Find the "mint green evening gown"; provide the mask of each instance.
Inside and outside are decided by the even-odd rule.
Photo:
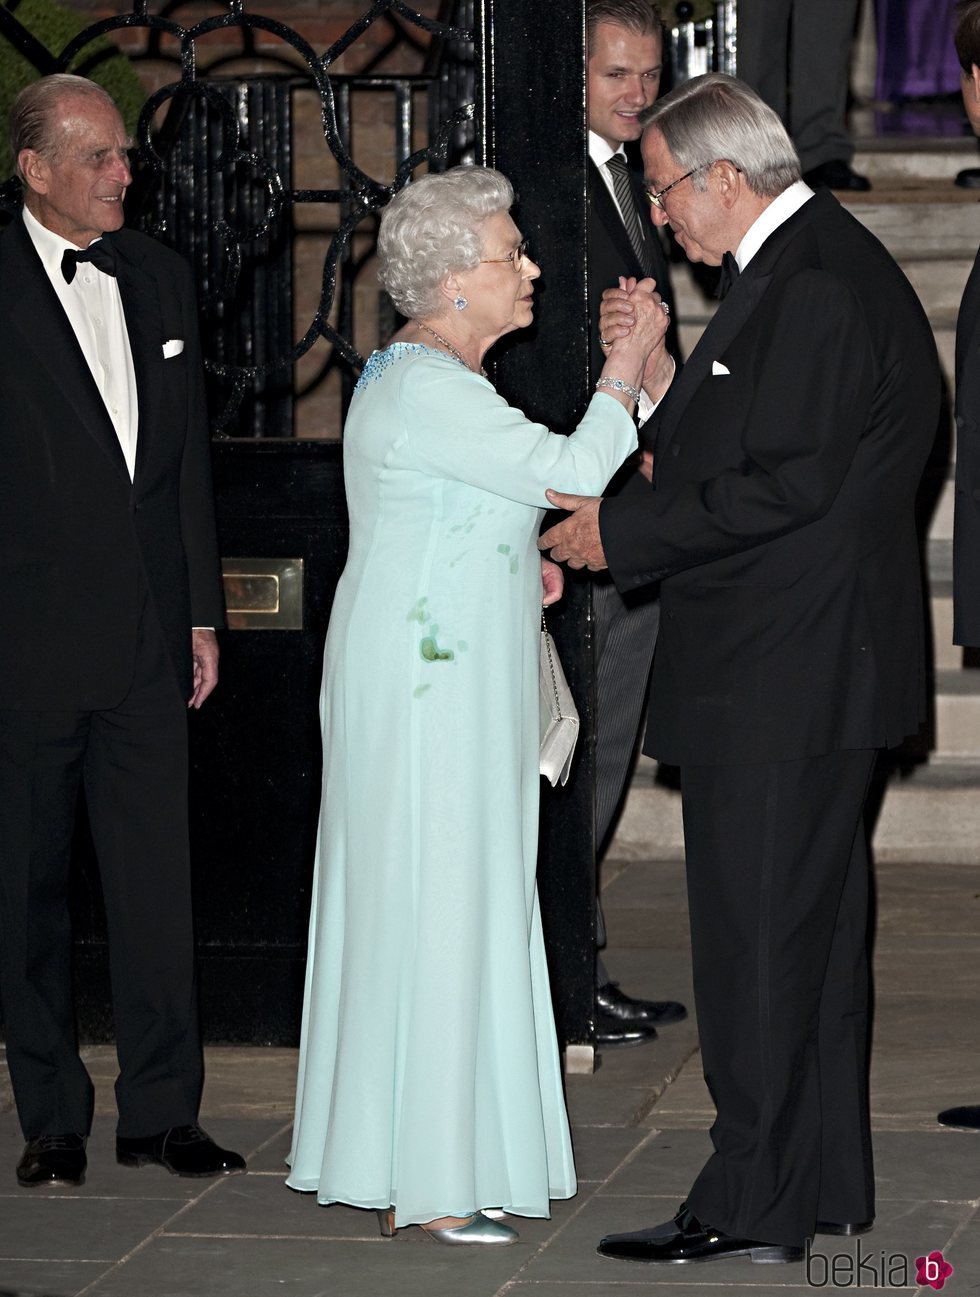
[[[541,597],[540,557],[535,544],[549,488],[596,495],[637,443],[632,419],[615,399],[596,393],[579,428],[567,438],[528,420],[499,397],[489,382],[442,353],[419,345],[395,344],[370,358],[355,392],[345,430],[344,467],[351,526],[349,557],[336,592],[326,644],[321,700],[324,770],[289,1187],[317,1194],[319,1202],[395,1210],[397,1226],[494,1207],[533,1218],[549,1215],[549,1199],[571,1197],[576,1188],[535,881],[539,794],[538,652]]]

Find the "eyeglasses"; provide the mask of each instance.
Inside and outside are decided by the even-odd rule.
[[[674,188],[692,176],[710,168],[714,163],[705,163],[693,169],[657,192],[645,188],[644,192],[649,202],[661,211],[665,211],[663,199]]]
[[[509,253],[506,257],[489,259],[480,259],[480,264],[510,263],[516,272],[520,272],[523,267],[524,260],[527,254],[528,247],[527,240],[522,240],[516,249]]]

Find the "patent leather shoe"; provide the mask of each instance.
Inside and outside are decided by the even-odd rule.
[[[657,1002],[631,997],[621,990],[618,982],[610,981],[596,988],[595,1001],[597,1012],[602,1017],[635,1024],[642,1023],[656,1027],[682,1020],[688,1015],[684,1004],[672,1001]]]
[[[847,1237],[855,1237],[869,1233],[874,1225],[874,1218],[859,1222],[846,1222],[838,1223],[817,1220],[815,1227],[815,1233],[819,1235]]]
[[[245,1160],[237,1153],[220,1148],[198,1125],[186,1125],[171,1128],[153,1136],[134,1138],[116,1136],[116,1161],[123,1166],[140,1167],[146,1164],[158,1164],[173,1174],[185,1177],[201,1178],[243,1172],[246,1168]]]
[[[950,1108],[942,1111],[937,1115],[937,1121],[944,1126],[969,1129],[980,1129],[980,1105],[967,1105]]]
[[[29,1188],[51,1185],[81,1186],[84,1182],[87,1160],[85,1148],[86,1137],[75,1134],[39,1136],[28,1140],[16,1169],[17,1180],[20,1186]]]
[[[597,1251],[601,1255],[615,1259],[660,1264],[685,1264],[747,1256],[753,1263],[782,1263],[800,1261],[804,1258],[804,1247],[780,1245],[731,1236],[703,1224],[687,1208],[682,1208],[673,1222],[646,1230],[607,1236],[600,1241]]]
[[[840,159],[835,159],[816,166],[802,175],[804,180],[812,189],[827,188],[835,191],[864,192],[871,189],[871,183],[867,178],[855,172],[847,161]]]

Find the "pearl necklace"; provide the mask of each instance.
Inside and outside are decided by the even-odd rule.
[[[425,331],[435,338],[438,342],[444,346],[452,358],[472,372],[471,368],[460,352],[446,339],[440,334],[430,327],[419,320],[414,320],[413,323],[421,330]]]

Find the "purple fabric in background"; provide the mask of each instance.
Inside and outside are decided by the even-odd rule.
[[[956,93],[960,88],[959,66],[952,41],[954,0],[876,0],[878,54],[876,95],[880,100],[891,101],[913,97],[927,97]]]

